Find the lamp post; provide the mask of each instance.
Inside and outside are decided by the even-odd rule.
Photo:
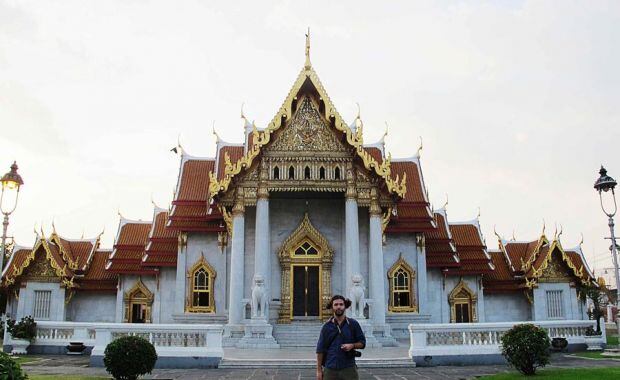
[[[612,177],[608,176],[605,168],[602,165],[599,172],[600,176],[594,184],[594,188],[598,191],[602,210],[608,216],[608,224],[610,231],[611,246],[610,248],[612,255],[614,267],[616,284],[616,302],[617,306],[620,306],[620,275],[617,256],[617,246],[614,231],[614,222],[613,218],[617,211],[617,206],[614,189],[617,183]],[[609,194],[610,190],[611,198],[613,201],[613,211],[609,210],[606,210],[603,200],[603,194]],[[617,325],[620,330],[620,324],[616,321]]]
[[[9,171],[0,179],[1,188],[0,201],[0,210],[4,217],[3,222],[2,245],[2,251],[0,257],[0,272],[3,270],[4,260],[6,252],[6,238],[9,221],[9,215],[16,209],[20,188],[23,183],[21,176],[17,173],[18,167],[15,161],[11,166]]]

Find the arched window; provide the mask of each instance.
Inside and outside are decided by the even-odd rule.
[[[304,179],[310,179],[311,175],[311,172],[309,167],[307,165],[304,170]]]
[[[341,178],[340,172],[340,168],[338,167],[335,168],[334,176],[336,180],[340,180]]]
[[[192,267],[188,272],[189,282],[189,294],[186,311],[191,312],[199,312],[204,313],[215,312],[214,293],[214,281],[216,276],[215,272],[205,259],[203,255]]]
[[[393,266],[392,266],[388,272],[388,276],[390,289],[390,297],[389,310],[393,312],[413,312],[417,311],[417,306],[415,300],[413,285],[415,277],[415,272],[404,260],[401,255]]]
[[[325,179],[325,168],[321,166],[319,172],[319,178],[321,179]]]
[[[450,323],[463,323],[478,322],[477,311],[477,296],[467,285],[462,279],[449,295],[450,313]]]
[[[152,321],[151,310],[154,298],[153,294],[140,279],[139,279],[133,287],[126,292],[125,291],[124,297],[125,315],[124,322],[129,323],[151,323]]]
[[[294,254],[297,256],[317,256],[318,252],[316,248],[309,241],[305,241],[295,250]]]
[[[295,177],[295,171],[293,166],[290,166],[289,169],[288,178],[290,179],[294,179]]]
[[[280,178],[279,167],[276,166],[273,170],[273,177],[274,179],[278,179]]]

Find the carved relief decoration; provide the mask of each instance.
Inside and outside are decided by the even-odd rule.
[[[268,149],[269,151],[294,152],[328,151],[332,152],[339,151],[347,151],[343,145],[338,141],[335,135],[331,132],[328,124],[321,116],[314,102],[308,97],[304,97],[301,101],[299,106],[288,126],[285,127]]]

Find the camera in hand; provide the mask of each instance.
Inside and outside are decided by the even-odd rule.
[[[348,354],[351,358],[352,357],[358,358],[362,356],[362,353],[359,351],[355,350],[351,350],[347,352],[347,356]]]

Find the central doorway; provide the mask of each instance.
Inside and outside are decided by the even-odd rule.
[[[298,228],[285,240],[278,254],[281,267],[281,306],[279,312],[278,323],[290,324],[293,320],[325,320],[329,315],[323,311],[323,307],[331,296],[331,270],[333,259],[333,251],[327,241],[311,223],[306,212]]]
[[[292,270],[293,274],[292,279],[293,298],[292,303],[292,319],[318,318],[320,315],[320,265],[293,265]]]

